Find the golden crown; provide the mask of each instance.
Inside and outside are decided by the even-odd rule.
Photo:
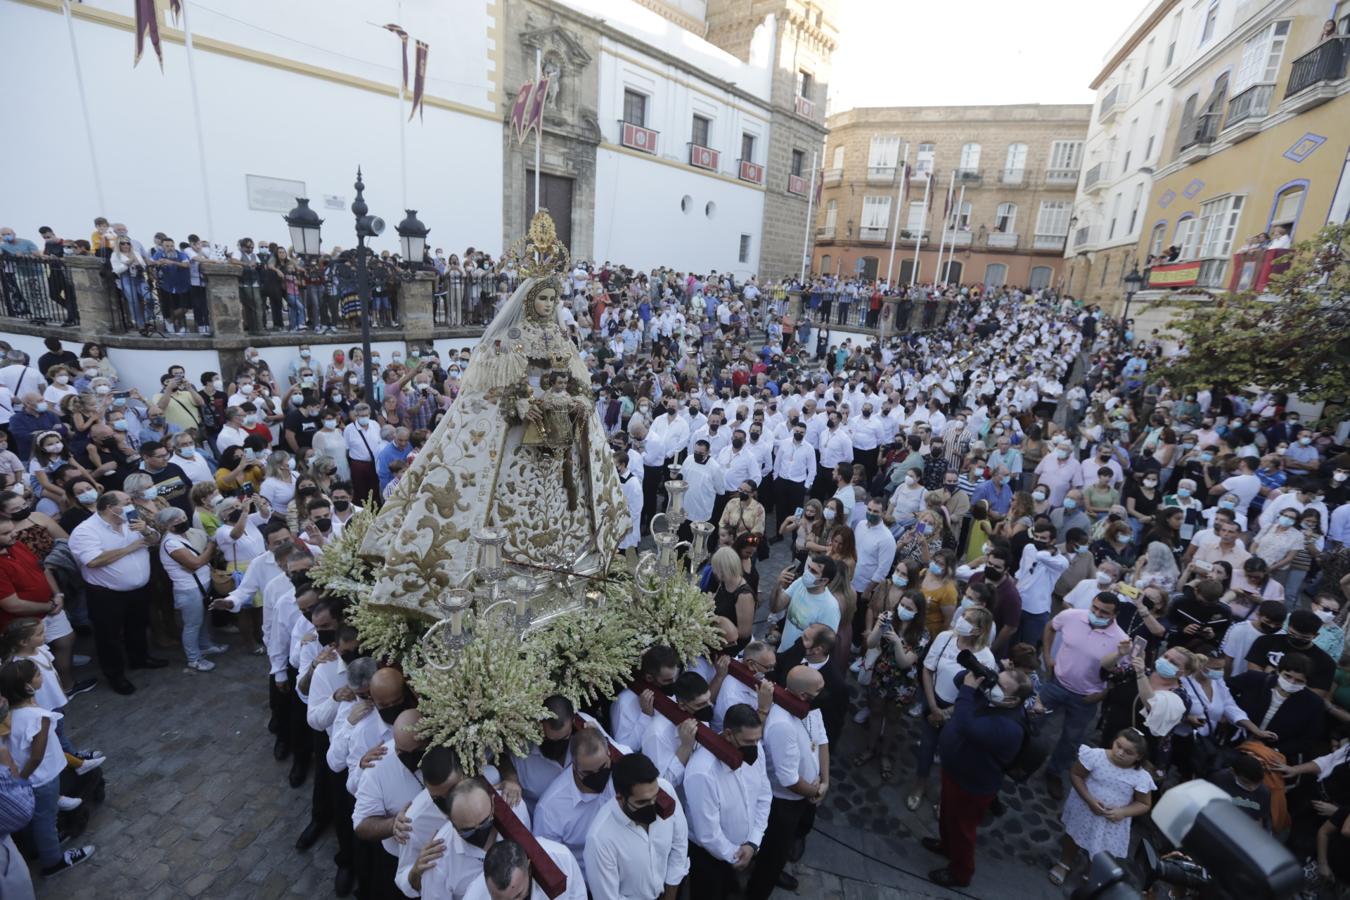
[[[569,255],[566,247],[558,240],[555,226],[547,210],[540,210],[532,218],[526,235],[512,244],[502,255],[500,269],[513,265],[521,278],[545,277],[566,271],[569,264]]]

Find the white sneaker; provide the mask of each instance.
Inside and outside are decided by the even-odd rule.
[[[861,672],[863,665],[864,659],[860,657],[853,661],[849,668],[851,672],[856,674]]]
[[[861,707],[853,717],[853,722],[860,724],[866,723],[870,717],[870,709],[867,707]]]
[[[202,654],[206,656],[217,655],[225,653],[229,648],[225,645],[214,644],[202,649]]]
[[[95,845],[87,845],[83,847],[67,850],[63,853],[61,861],[52,867],[45,868],[40,872],[45,877],[50,877],[76,865],[92,856],[95,851]]]
[[[76,775],[82,775],[92,771],[100,767],[106,761],[106,757],[99,755],[94,755],[85,760],[76,770]]]
[[[215,664],[204,657],[187,663],[187,668],[201,672],[206,672],[211,671],[215,668]]]
[[[63,795],[58,797],[58,810],[65,812],[69,812],[78,808],[82,805],[82,799],[78,798],[68,797]]]

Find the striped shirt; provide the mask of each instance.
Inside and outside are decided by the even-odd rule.
[[[16,776],[5,766],[0,766],[0,835],[7,835],[17,832],[26,826],[32,818],[34,807],[34,799],[33,788],[29,782]]]

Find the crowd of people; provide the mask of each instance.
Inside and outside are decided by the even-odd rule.
[[[561,696],[548,699],[542,741],[526,753],[473,761],[478,777],[445,748],[427,748],[414,693],[401,673],[364,653],[339,599],[325,595],[307,571],[363,506],[380,504],[455,400],[469,350],[364,358],[358,347],[319,360],[308,343],[275,372],[253,349],[233,371],[190,373],[176,364],[159,376],[161,391],[130,390],[101,347],[85,343],[78,355],[53,338],[39,360],[9,347],[0,371],[0,691],[9,708],[0,760],[0,831],[23,834],[44,875],[56,874],[94,851],[60,848],[62,789],[103,763],[64,737],[65,709],[79,693],[96,687],[73,678],[75,633],[92,634],[102,687],[129,696],[134,670],[166,666],[180,652],[188,675],[208,678],[221,652],[266,657],[271,730],[291,786],[311,784],[311,817],[295,848],[309,850],[330,826],[337,836],[335,891],[364,897],[525,897],[545,855],[567,878],[569,897],[672,897],[688,881],[691,897],[795,889],[790,866],[801,854],[833,773],[876,766],[885,783],[906,771],[905,805],[914,812],[936,802],[937,834],[922,844],[946,862],[929,876],[940,885],[967,886],[973,878],[978,827],[1039,734],[1058,736],[1038,778],[1064,807],[1062,850],[1048,878],[1062,884],[1088,855],[1129,849],[1132,824],[1161,792],[1182,779],[1211,778],[1310,865],[1313,878],[1339,879],[1350,855],[1350,666],[1342,661],[1347,590],[1350,590],[1350,454],[1281,397],[1226,388],[1173,390],[1165,378],[1168,349],[1052,292],[949,289],[960,311],[940,327],[883,341],[821,332],[840,286],[807,285],[821,328],[784,326],[781,289],[582,267],[566,276],[563,322],[573,329],[635,525],[623,546],[635,548],[664,501],[662,486],[678,468],[688,520],[716,525],[703,585],[710,594],[726,646],[705,660],[682,660],[669,647],[647,649],[637,679],[642,690],[579,711]],[[695,721],[716,729],[745,762],[735,770],[695,740]],[[791,562],[776,577],[759,569],[775,543],[785,543]],[[489,788],[501,793],[528,834],[503,826]],[[759,691],[726,676],[734,657],[761,680]],[[663,694],[691,718],[678,727],[657,710]],[[830,752],[842,739],[860,749],[832,767]],[[0,878],[17,878],[13,843]]]

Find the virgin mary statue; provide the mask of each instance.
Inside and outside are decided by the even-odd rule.
[[[361,545],[362,556],[383,563],[371,600],[378,604],[437,616],[437,600],[447,589],[466,586],[480,562],[476,534],[487,528],[504,534],[503,561],[546,569],[592,574],[605,571],[630,524],[612,457],[596,412],[589,373],[559,318],[560,285],[556,273],[566,270],[567,258],[546,212],[539,212],[531,223],[525,249],[514,254],[523,280],[494,318],[472,354],[455,402],[387,500]]]

